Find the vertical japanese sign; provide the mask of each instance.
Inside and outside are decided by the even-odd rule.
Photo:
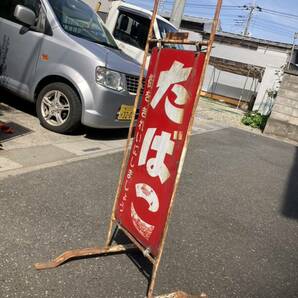
[[[136,128],[135,135],[126,171],[117,202],[115,216],[118,223],[132,235],[145,249],[149,249],[152,256],[157,256],[168,216],[169,209],[173,193],[181,155],[183,150],[200,80],[205,59],[205,54],[171,49],[154,49],[149,68],[139,117]]]

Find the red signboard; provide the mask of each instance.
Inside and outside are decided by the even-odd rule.
[[[152,55],[147,77],[143,98],[130,156],[122,186],[117,202],[115,215],[118,223],[132,235],[144,248],[149,249],[152,256],[157,256],[161,242],[175,185],[177,173],[182,152],[185,142],[189,124],[194,106],[197,91],[205,59],[205,54],[171,49],[154,49]]]

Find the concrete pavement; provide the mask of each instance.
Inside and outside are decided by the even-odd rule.
[[[110,153],[122,151],[126,142],[128,131],[127,129],[113,130],[107,130],[93,129],[82,127],[76,134],[70,135],[63,135],[57,134],[43,128],[39,123],[34,111],[34,105],[23,100],[13,95],[3,91],[0,97],[0,120],[5,122],[14,129],[14,134],[10,135],[0,134],[0,143],[2,143],[4,150],[0,151],[0,179],[16,173],[24,173],[39,168],[49,167],[54,165],[61,164],[77,160],[87,159],[91,157],[100,156]],[[200,116],[196,116],[193,134],[200,134],[225,128],[228,124],[219,122],[204,116],[203,110]]]
[[[297,147],[234,129],[225,129],[193,136],[171,221],[167,242],[158,277],[156,294],[168,293],[178,289],[191,293],[207,292],[208,297],[297,297],[298,289],[298,197],[298,154]],[[115,192],[122,154],[116,153],[37,171],[4,179],[0,183],[0,297],[144,297],[148,280],[137,270],[130,257],[123,255],[73,261],[55,270],[37,272],[31,267],[34,262],[47,260],[68,249],[92,246],[103,244]],[[138,255],[139,262],[145,261]]]

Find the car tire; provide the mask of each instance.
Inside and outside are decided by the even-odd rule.
[[[54,132],[63,134],[70,133],[76,130],[79,126],[81,124],[82,106],[80,99],[78,95],[73,88],[64,83],[58,82],[56,83],[52,83],[43,88],[38,95],[36,103],[36,109],[38,117],[42,126]]]

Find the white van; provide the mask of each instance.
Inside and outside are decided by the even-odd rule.
[[[128,55],[136,59],[139,63],[143,63],[143,56],[149,29],[152,13],[151,11],[129,4],[125,3],[122,1],[113,1],[108,15],[105,24],[116,40],[119,47]],[[165,38],[166,34],[170,32],[178,32],[178,29],[171,24],[171,23],[161,16],[158,16],[154,25],[154,37],[158,39]],[[177,46],[176,44],[175,48],[182,48],[182,46]]]

